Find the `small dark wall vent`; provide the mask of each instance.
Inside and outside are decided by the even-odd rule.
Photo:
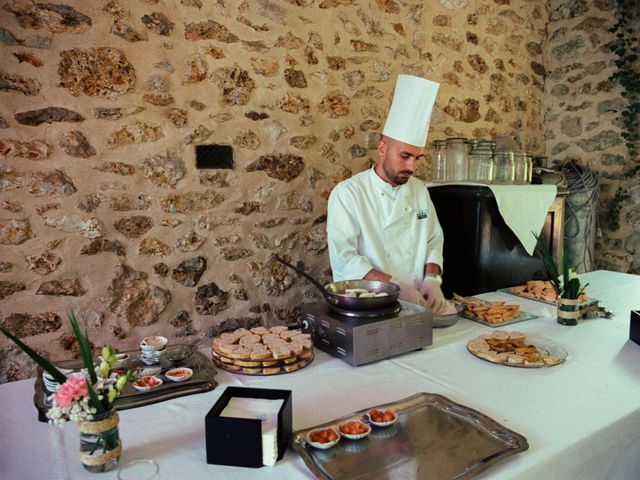
[[[232,146],[228,145],[196,145],[196,169],[233,169],[234,167],[233,153]]]

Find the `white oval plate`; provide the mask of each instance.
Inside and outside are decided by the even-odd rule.
[[[183,367],[173,368],[169,370],[164,374],[166,378],[174,382],[181,382],[187,380],[193,376],[193,370],[189,368]],[[180,372],[185,372],[181,374]]]
[[[159,378],[155,376],[146,376],[148,377],[143,377],[133,382],[132,384],[134,388],[140,391],[146,392],[158,387],[158,386],[162,385],[163,381]],[[146,378],[150,378],[154,379],[156,383],[152,386],[148,386],[140,382]]]

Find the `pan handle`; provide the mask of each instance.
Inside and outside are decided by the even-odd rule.
[[[311,276],[303,270],[286,261],[275,253],[271,253],[271,257],[276,260],[293,270],[305,278],[309,281],[321,291],[326,300],[333,304],[332,297],[330,293],[326,289],[319,281]]]

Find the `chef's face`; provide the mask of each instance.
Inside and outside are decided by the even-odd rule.
[[[378,143],[377,148],[380,159],[375,168],[376,173],[386,182],[394,186],[405,184],[414,173],[416,169],[418,160],[424,157],[424,148],[414,146],[383,136]]]

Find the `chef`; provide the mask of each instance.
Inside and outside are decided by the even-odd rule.
[[[329,197],[327,222],[328,246],[334,281],[360,279],[390,281],[401,286],[400,298],[413,303],[429,306],[437,316],[448,306],[441,289],[443,233],[425,183],[413,177],[418,162],[423,161],[429,123],[439,84],[419,77],[400,74],[397,80],[394,96],[381,138],[377,145],[378,160],[372,168],[339,183]]]

